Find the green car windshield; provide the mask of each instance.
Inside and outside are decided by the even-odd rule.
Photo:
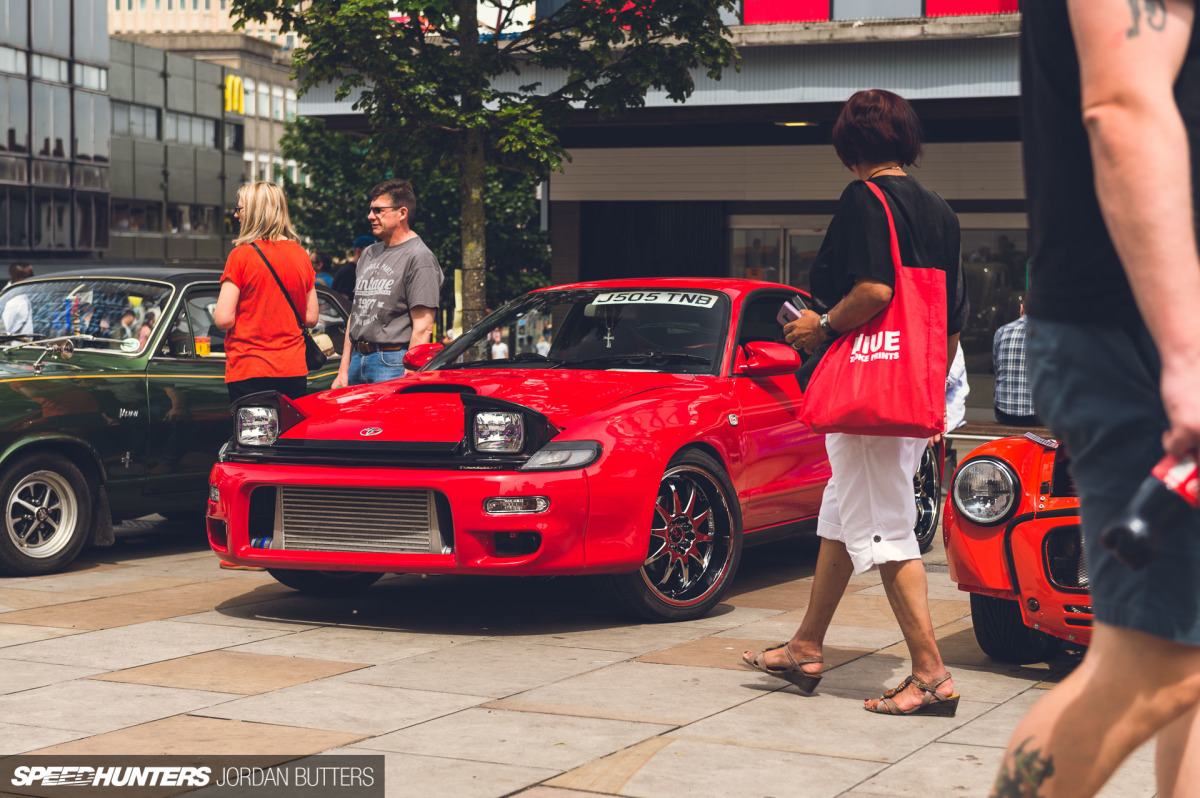
[[[11,286],[0,295],[0,342],[53,338],[71,335],[91,336],[103,340],[95,341],[81,339],[75,342],[76,348],[129,353],[142,352],[146,347],[171,295],[172,285],[138,280],[79,278],[51,278],[43,280],[27,280]]]

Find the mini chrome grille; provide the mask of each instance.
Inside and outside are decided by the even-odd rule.
[[[284,550],[347,552],[410,553],[421,554],[441,551],[441,540],[432,491],[305,486],[279,488],[275,526]]]
[[[1090,586],[1083,549],[1082,527],[1072,525],[1053,529],[1045,537],[1045,554],[1048,570],[1052,581],[1061,587],[1075,589],[1086,589]]]

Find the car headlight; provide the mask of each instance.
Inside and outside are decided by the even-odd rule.
[[[280,432],[278,411],[275,407],[255,406],[239,408],[237,412],[236,431],[236,437],[239,445],[250,446],[272,446],[277,440]]]
[[[563,441],[559,442],[551,442],[537,452],[521,467],[521,471],[543,471],[576,469],[586,467],[598,459],[602,451],[600,443],[593,441]]]
[[[961,467],[955,477],[952,492],[955,508],[972,523],[982,525],[996,524],[1006,519],[1017,504],[1017,479],[1010,467],[995,459],[981,458],[967,462]]]
[[[504,453],[518,453],[524,448],[524,420],[521,413],[501,411],[481,411],[476,414],[474,421],[473,441],[475,450],[481,452]]]

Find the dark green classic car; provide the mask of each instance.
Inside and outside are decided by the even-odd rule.
[[[158,512],[169,517],[203,517],[209,472],[232,429],[224,378],[224,332],[214,326],[211,315],[219,293],[219,272],[160,268],[83,271],[25,280],[0,292],[0,499],[4,528],[0,533],[0,575],[33,575],[60,571],[86,546],[112,543],[114,522]],[[325,332],[340,351],[347,312],[338,296],[319,287],[320,319],[316,332]],[[309,375],[310,390],[328,389],[340,364],[335,354],[320,371]]]

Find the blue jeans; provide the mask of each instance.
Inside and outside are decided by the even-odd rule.
[[[405,376],[403,361],[407,349],[390,351],[379,351],[364,355],[355,350],[351,352],[348,376],[348,384],[353,385],[378,383]]]
[[[1036,411],[1066,447],[1080,500],[1092,608],[1096,619],[1109,625],[1134,629],[1183,644],[1200,645],[1200,513],[1193,513],[1186,522],[1163,537],[1157,553],[1143,570],[1132,571],[1117,561],[1098,541],[1102,528],[1121,511],[1163,453],[1161,438],[1168,424],[1159,393],[1160,365],[1157,349],[1146,328],[1128,329],[1098,325],[1077,325],[1030,318],[1027,341],[1027,359]]]

